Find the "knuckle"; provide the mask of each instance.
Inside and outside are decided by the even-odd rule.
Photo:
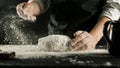
[[[82,31],[78,31],[73,34],[76,36],[77,36],[81,34],[82,33],[84,32]]]

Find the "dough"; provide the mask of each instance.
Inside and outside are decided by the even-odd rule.
[[[71,40],[68,36],[64,35],[50,35],[39,39],[38,42],[38,46],[40,50],[40,51],[51,52],[65,52],[70,50],[70,46],[68,42],[69,41]]]

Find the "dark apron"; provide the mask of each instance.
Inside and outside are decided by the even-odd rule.
[[[60,34],[67,35],[71,37],[73,37],[73,33],[79,30],[84,30],[89,32],[95,25],[100,14],[102,10],[102,6],[103,7],[106,0],[51,0],[52,12],[50,17],[50,21],[48,25],[49,34],[51,35],[52,34]]]

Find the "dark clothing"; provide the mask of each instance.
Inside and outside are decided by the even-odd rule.
[[[49,8],[51,9],[50,21],[48,25],[49,34],[62,34],[67,35],[71,37],[72,37],[73,33],[79,30],[84,30],[89,32],[95,25],[102,10],[102,8],[104,5],[106,0],[46,0],[47,1],[47,4],[42,4],[43,5],[43,11],[47,9],[44,9],[50,7]],[[41,1],[41,4],[42,2],[42,1],[42,0],[39,1]],[[44,7],[45,5],[47,7]],[[44,1],[46,1],[44,0],[43,1]]]

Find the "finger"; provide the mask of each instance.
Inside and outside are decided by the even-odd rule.
[[[25,15],[24,14],[23,9],[26,4],[26,2],[22,2],[24,3],[20,3],[19,6],[18,4],[16,8],[17,12],[17,13],[19,16],[20,17],[23,19],[25,19]]]
[[[85,47],[82,47],[76,51],[86,51],[87,49],[86,50],[87,46],[87,45],[87,44],[83,46]]]
[[[89,44],[90,40],[89,42],[85,44],[85,45],[78,49],[76,50],[79,51],[84,51],[91,50],[95,49],[95,45],[91,45]]]
[[[75,37],[83,33],[85,31],[78,31],[74,33],[74,35]]]
[[[70,42],[72,46],[73,46],[83,39],[89,35],[85,30],[83,33],[72,40]]]
[[[18,4],[16,8],[18,9],[16,10],[23,10],[23,9],[26,4],[26,2],[24,2],[19,4]]]
[[[90,40],[89,37],[88,37],[84,38],[84,39],[80,41],[75,45],[73,50],[75,51],[79,50],[83,50],[87,48],[88,47],[90,46],[87,46]]]
[[[85,50],[93,50],[95,48],[95,45],[89,45],[89,43],[86,44],[88,46],[84,47]],[[88,45],[89,45],[89,46]]]

